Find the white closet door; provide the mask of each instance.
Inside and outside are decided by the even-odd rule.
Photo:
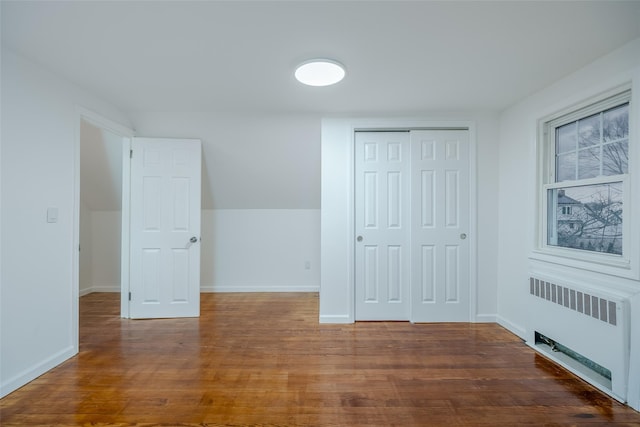
[[[409,201],[410,167],[409,132],[357,132],[355,136],[355,229],[356,233],[355,252],[355,280],[356,298],[355,316],[356,320],[409,320],[410,300],[410,288]]]
[[[184,140],[149,138],[132,138],[131,180],[131,214],[130,231],[131,239],[130,262],[130,314],[132,318],[198,317],[200,310],[200,248],[201,142],[197,140]]]
[[[411,131],[412,228],[411,258],[412,262],[412,322],[445,322],[469,320],[469,240],[467,236],[469,229],[469,140],[468,131],[436,130]]]

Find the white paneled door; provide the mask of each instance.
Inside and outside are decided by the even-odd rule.
[[[469,246],[467,236],[469,221],[469,151],[468,130],[413,130],[405,132],[355,132],[355,320],[408,320],[419,322],[469,321]]]
[[[468,130],[418,130],[411,132],[411,180],[412,194],[411,215],[412,219],[411,236],[411,290],[412,300],[411,319],[415,322],[437,322],[468,321],[470,312],[469,289],[469,240],[467,235],[469,228],[469,147]]]
[[[410,310],[410,220],[409,215],[410,149],[408,132],[357,132],[355,136],[355,226],[356,240],[355,265],[356,320],[409,320]]]
[[[148,138],[132,138],[131,174],[130,257],[130,317],[138,318],[197,317],[200,311],[200,248],[201,142],[197,140],[187,140]]]

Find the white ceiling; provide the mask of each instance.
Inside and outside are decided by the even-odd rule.
[[[208,111],[289,113],[362,113],[470,110],[501,110],[631,40],[640,36],[640,1],[552,1],[538,2],[516,1],[491,2],[483,1],[351,1],[135,1],[2,1],[2,41],[5,45],[109,101],[125,112],[147,111]],[[294,65],[313,57],[330,57],[346,64],[347,79],[332,88],[305,87],[293,80]]]
[[[2,44],[113,104],[128,116],[139,136],[200,138],[203,143],[203,207],[210,209],[316,209],[320,207],[320,117],[329,114],[410,116],[477,111],[497,112],[640,36],[640,1],[439,1],[170,1],[16,1],[0,0]],[[94,175],[82,177],[87,203],[94,209],[114,209],[118,201],[117,173],[105,152],[112,145],[88,143],[92,153],[103,153],[104,159],[83,160],[83,170]],[[347,66],[347,78],[333,87],[306,87],[293,80],[294,66],[312,57],[326,57],[340,61]],[[104,138],[87,128],[84,134],[104,143]]]

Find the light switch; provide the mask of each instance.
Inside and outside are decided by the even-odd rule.
[[[58,208],[54,207],[51,207],[47,209],[47,222],[50,223],[57,223],[58,219]]]

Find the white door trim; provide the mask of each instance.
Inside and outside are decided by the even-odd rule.
[[[130,318],[130,306],[129,302],[130,286],[130,222],[131,210],[130,206],[131,180],[131,152],[133,135],[123,137],[122,164],[122,191],[121,214],[121,295],[120,299],[121,303],[121,318]]]
[[[469,204],[470,208],[469,235],[469,317],[471,322],[477,321],[477,190],[476,182],[477,182],[476,124],[473,120],[455,120],[447,121],[412,119],[373,119],[354,119],[348,120],[349,128],[349,156],[347,164],[349,181],[348,192],[348,232],[347,263],[348,287],[347,294],[350,299],[348,305],[350,312],[348,316],[350,324],[355,321],[355,171],[355,130],[362,131],[428,129],[468,129],[469,133]]]
[[[74,354],[79,351],[79,256],[80,234],[80,158],[81,136],[80,130],[82,119],[102,129],[107,130],[123,138],[123,142],[126,146],[128,140],[135,135],[135,131],[82,106],[76,106],[76,122],[74,138],[74,156],[73,179],[74,184],[73,217],[72,271],[72,288],[71,292],[72,304],[72,340],[74,347]],[[121,301],[125,302],[124,294],[128,295],[128,261],[129,234],[128,223],[129,212],[125,210],[125,201],[128,210],[128,199],[129,165],[126,161],[123,165],[123,199],[122,214],[124,219],[126,214],[127,220],[122,222],[122,250]],[[121,311],[123,317],[128,317],[128,303],[125,311]],[[127,251],[127,259],[125,264],[124,252],[125,246]]]

